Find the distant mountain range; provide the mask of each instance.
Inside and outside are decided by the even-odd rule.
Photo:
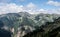
[[[12,13],[4,14],[0,15],[0,28],[3,29],[10,31],[14,34],[12,35],[16,35],[16,37],[18,33],[21,33],[21,36],[24,36],[25,34],[33,31],[40,28],[43,24],[44,26],[46,22],[54,22],[54,20],[60,17],[60,15],[58,14],[42,14],[44,13],[36,14],[30,14],[27,12],[20,12],[18,13]],[[20,36],[20,35],[19,34],[19,36]]]

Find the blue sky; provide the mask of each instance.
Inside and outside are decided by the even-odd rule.
[[[40,14],[42,10],[42,14],[43,13],[48,13],[52,10],[51,14],[52,12],[53,14],[55,9],[55,13],[59,13],[60,9],[60,0],[0,0],[0,14],[9,13],[10,12],[11,13],[15,12],[26,11],[31,13],[31,12],[35,13],[39,13],[40,11]],[[3,6],[2,7],[2,5],[3,5]],[[12,9],[12,10],[11,11],[11,9]],[[47,11],[48,12],[46,12],[46,11]]]

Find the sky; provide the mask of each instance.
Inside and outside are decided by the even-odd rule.
[[[31,14],[36,14],[43,13],[47,14],[46,13],[52,14],[53,13],[60,14],[60,0],[0,0],[0,14],[13,13],[23,12],[27,12]]]

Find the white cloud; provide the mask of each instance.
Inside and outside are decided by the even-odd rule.
[[[48,13],[55,13],[60,14],[60,8],[58,9],[46,10],[48,9],[37,9],[37,6],[35,4],[31,3],[30,3],[25,6],[21,5],[17,5],[14,3],[6,4],[8,3],[0,3],[0,14],[13,13],[17,13],[23,11],[24,13],[24,11],[28,12],[32,14],[45,13],[45,14]]]
[[[28,12],[28,10],[30,14],[32,11],[32,13],[36,10],[34,10],[36,7],[36,5],[32,3],[30,3],[25,6],[21,5],[17,5],[14,3],[6,4],[8,3],[0,3],[0,14],[13,13],[15,13],[23,11],[24,13],[24,11]]]
[[[14,13],[19,12],[24,10],[24,9],[23,5],[20,5],[20,6],[13,3],[9,3],[11,4],[6,4],[0,5],[0,14],[10,13]]]
[[[55,6],[60,6],[60,2],[54,1],[48,1],[47,4]]]
[[[37,13],[36,11],[37,11],[36,7],[37,9],[37,5],[31,2],[30,3],[26,5],[26,8],[27,12],[28,12],[32,14]]]
[[[60,14],[60,8],[58,9],[51,10],[54,12],[52,13],[55,13]]]
[[[32,3],[29,3],[27,6],[27,7],[32,9],[36,8],[36,5]]]
[[[48,10],[43,9],[39,9],[39,13],[42,13],[47,14],[48,12]]]
[[[45,14],[60,14],[60,9],[50,9],[52,10],[44,9],[37,9],[35,10],[28,10],[29,13],[34,14],[44,13]]]
[[[40,9],[36,12],[40,13],[49,14],[60,14],[60,8],[58,9],[50,9],[52,10],[44,9]]]

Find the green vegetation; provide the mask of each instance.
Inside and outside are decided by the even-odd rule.
[[[11,31],[12,28],[14,28],[14,34],[13,32],[14,37],[18,37],[17,36],[18,31],[21,31],[23,35],[23,31],[26,31],[24,32],[26,33],[30,32],[37,29],[38,29],[43,25],[48,26],[44,24],[47,22],[54,22],[54,20],[60,17],[60,15],[56,14],[42,14],[32,15],[26,12],[21,12],[19,13],[12,13],[1,15],[0,16],[0,25],[2,21],[3,25],[4,24],[2,28],[4,28],[4,26],[8,27],[6,29],[9,31]],[[50,31],[48,31],[50,27],[54,26],[55,25],[50,26],[50,25],[46,28],[48,29],[43,28],[46,30],[47,30],[45,34],[43,35],[46,36],[50,33],[46,33]],[[1,24],[1,26],[2,26],[2,25]],[[23,30],[22,29],[23,27]]]

